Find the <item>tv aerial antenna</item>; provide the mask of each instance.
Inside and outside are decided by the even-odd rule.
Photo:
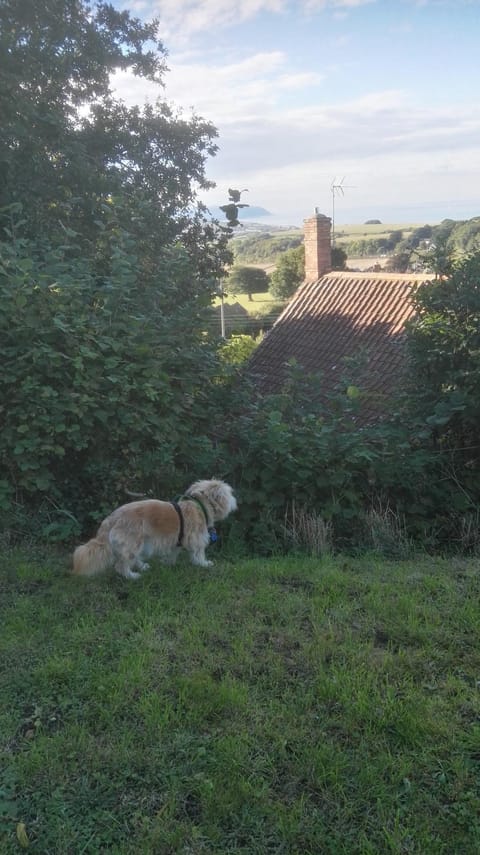
[[[344,185],[345,177],[344,175],[341,180],[337,181],[336,176],[333,180],[330,188],[332,195],[332,246],[336,245],[335,244],[335,199],[339,196],[344,197],[344,189],[350,189],[354,187],[354,185]]]

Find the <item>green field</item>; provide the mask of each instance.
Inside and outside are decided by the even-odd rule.
[[[480,830],[480,579],[477,560],[425,558],[395,563],[371,555],[361,558],[234,560],[219,555],[214,568],[196,570],[182,562],[174,569],[157,564],[135,584],[112,575],[89,580],[68,576],[68,556],[33,551],[4,553],[1,560],[0,807],[0,851],[8,855],[21,851],[21,842],[35,852],[56,855],[109,852],[119,855],[172,855],[176,853],[334,855],[477,853]]]
[[[262,231],[261,233],[236,236],[231,243],[235,254],[235,264],[257,266],[271,273],[275,268],[281,254],[289,248],[288,243],[292,238],[303,239],[303,233],[301,229],[285,231],[272,228],[271,232]],[[405,239],[418,227],[418,224],[383,224],[355,224],[351,225],[339,224],[335,227],[335,242],[339,245],[344,245],[354,241],[365,239],[388,238],[392,232],[401,231]]]
[[[401,231],[407,235],[424,225],[424,223],[384,223],[367,225],[366,223],[358,223],[346,225],[339,224],[335,224],[335,234],[339,236],[347,238],[349,240],[353,240],[360,237],[381,237],[388,235],[392,232]]]
[[[385,224],[375,224],[335,225],[335,239],[341,242],[346,242],[363,238],[368,239],[383,237],[388,237],[393,231],[403,231],[404,237],[408,237],[412,232],[423,224]]]
[[[247,294],[227,294],[224,299],[224,303],[232,305],[236,303],[239,304],[250,313],[266,311],[274,304],[278,303],[278,300],[270,294],[269,292],[253,294],[250,301]],[[217,298],[214,302],[214,306],[219,306],[221,302],[221,298]]]

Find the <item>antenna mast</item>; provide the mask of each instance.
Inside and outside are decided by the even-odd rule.
[[[336,176],[333,180],[331,185],[332,201],[332,248],[335,244],[335,199],[337,195],[344,196],[344,189],[350,189],[354,185],[344,185],[345,177],[344,175],[341,180],[336,184]]]

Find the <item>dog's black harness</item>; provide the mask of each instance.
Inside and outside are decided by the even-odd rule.
[[[172,501],[171,503],[178,515],[179,519],[179,523],[180,525],[178,538],[177,543],[178,548],[182,545],[184,533],[184,520],[182,512],[180,507],[177,501]]]
[[[207,511],[203,503],[196,497],[187,494],[185,495],[178,496],[176,500],[171,501],[172,506],[174,507],[178,515],[180,526],[177,544],[178,548],[182,545],[184,534],[184,520],[181,508],[178,502],[182,500],[187,500],[195,502],[201,509],[204,515],[209,536],[210,543],[215,543],[217,540],[217,533],[215,527],[210,525]]]

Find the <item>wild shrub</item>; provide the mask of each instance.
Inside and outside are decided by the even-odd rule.
[[[419,286],[413,298],[417,314],[409,326],[409,343],[413,382],[410,392],[413,408],[425,417],[436,427],[470,440],[470,445],[479,443],[480,386],[480,252],[458,262],[450,275]]]
[[[91,262],[74,253],[71,246],[53,247],[18,238],[0,245],[0,354],[3,368],[0,377],[0,426],[1,506],[6,511],[14,505],[39,508],[47,496],[50,510],[57,508],[62,522],[73,518],[81,527],[93,512],[100,516],[106,508],[128,499],[126,491],[179,490],[179,480],[210,469],[213,455],[207,432],[209,401],[208,386],[216,361],[200,330],[205,299],[194,294],[195,274],[184,251],[176,246],[159,258],[155,288],[145,289],[139,277],[135,244],[127,233],[118,230],[108,237],[111,265],[100,277]]]
[[[375,548],[391,555],[407,554],[415,542],[428,549],[449,548],[463,540],[474,543],[474,535],[466,536],[464,519],[474,506],[462,487],[449,472],[447,462],[435,446],[431,430],[419,420],[408,419],[405,413],[369,426],[357,426],[355,415],[358,399],[348,394],[350,383],[345,377],[335,392],[320,402],[314,386],[321,388],[321,377],[307,377],[299,366],[291,365],[284,386],[278,394],[240,398],[236,388],[228,405],[230,417],[222,435],[225,456],[223,467],[240,494],[239,511],[231,525],[236,539],[241,540],[256,554],[267,554],[298,546],[299,538],[285,537],[286,520],[293,505],[312,519],[323,520],[335,548]],[[312,551],[302,536],[305,551]]]
[[[178,492],[193,475],[206,473],[215,455],[205,427],[209,422],[209,387],[214,361],[205,336],[204,314],[230,255],[227,246],[230,230],[212,221],[197,195],[212,185],[206,175],[206,161],[216,153],[217,128],[193,113],[186,117],[162,96],[166,51],[159,39],[159,21],[145,22],[103,3],[76,2],[19,3],[7,0],[0,5],[2,60],[0,94],[2,153],[0,160],[0,359],[0,502],[3,524],[13,531],[40,527],[49,537],[63,537],[88,524],[134,491]],[[159,98],[142,108],[128,106],[115,95],[110,82],[117,71],[130,72],[157,88]]]
[[[433,408],[412,406],[385,422],[359,427],[355,416],[360,396],[350,394],[356,377],[343,377],[332,395],[320,396],[322,377],[307,377],[300,366],[291,365],[279,393],[258,397],[240,369],[218,359],[206,337],[204,312],[208,301],[185,251],[173,246],[159,258],[155,287],[146,286],[137,270],[136,241],[119,227],[106,230],[101,276],[96,265],[75,250],[74,236],[57,246],[24,239],[15,233],[0,248],[0,353],[3,368],[0,378],[0,494],[5,526],[19,532],[31,530],[26,517],[35,515],[36,530],[50,539],[65,539],[85,528],[133,493],[173,496],[195,477],[215,475],[228,479],[239,492],[239,511],[222,530],[224,541],[251,553],[268,554],[299,546],[299,538],[284,538],[287,509],[302,509],[303,523],[322,520],[335,548],[371,547],[374,529],[377,548],[392,554],[401,544],[420,543],[428,549],[460,548],[476,552],[479,499],[475,449],[456,451],[451,416],[455,398],[449,389]],[[475,401],[473,380],[467,375],[468,428],[474,430]],[[373,519],[371,507],[389,509]],[[305,550],[312,551],[305,534],[301,537]],[[401,531],[394,531],[393,521],[402,520]],[[419,393],[422,404],[436,400]],[[474,351],[469,348],[469,364],[474,365]]]
[[[408,409],[422,427],[423,435],[429,434],[436,454],[441,459],[444,482],[451,485],[451,502],[452,538],[464,542],[461,519],[475,517],[480,507],[480,402],[480,252],[451,263],[451,273],[418,287],[414,296],[416,316],[409,326],[408,337],[412,381],[408,396]]]
[[[360,431],[356,430],[352,415],[355,402],[342,391],[332,398],[329,406],[322,405],[312,393],[313,378],[307,378],[301,368],[292,365],[285,385],[278,394],[252,398],[247,405],[244,401],[235,411],[235,400],[230,405],[232,416],[225,439],[228,456],[224,463],[239,491],[241,508],[235,526],[242,525],[244,539],[257,550],[267,552],[281,548],[284,543],[284,523],[286,510],[293,502],[321,516],[327,522],[331,521],[337,536],[340,540],[360,526],[358,521],[370,489],[367,473],[379,453],[375,446],[368,447]]]
[[[255,338],[253,336],[242,334],[234,334],[219,348],[219,355],[221,360],[228,364],[235,365],[240,365],[248,360],[262,339],[262,334]]]

